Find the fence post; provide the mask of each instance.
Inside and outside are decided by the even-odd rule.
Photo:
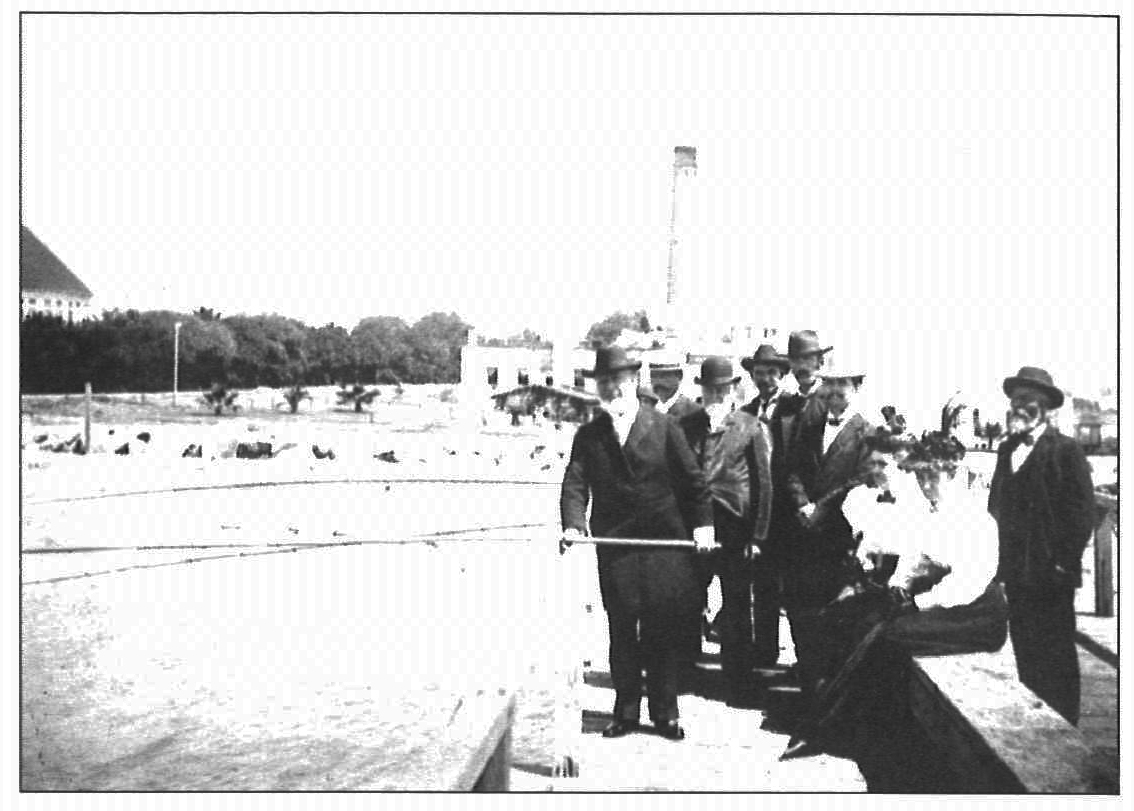
[[[89,453],[91,448],[91,428],[90,424],[91,418],[91,398],[92,390],[90,382],[86,382],[84,395],[85,405],[84,430],[84,454]]]
[[[1101,508],[1105,508],[1106,512],[1095,528],[1094,543],[1095,615],[1105,617],[1114,617],[1113,539],[1116,514],[1116,504],[1111,504],[1109,499],[1096,495],[1096,503]]]

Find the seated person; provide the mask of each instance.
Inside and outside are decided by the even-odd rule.
[[[1001,586],[993,581],[998,552],[996,529],[984,520],[982,499],[971,494],[955,474],[965,449],[945,432],[927,433],[919,440],[882,431],[866,439],[871,455],[862,483],[849,492],[842,509],[859,541],[859,577],[822,611],[830,653],[814,711],[803,722],[782,758],[798,757],[818,751],[815,740],[851,704],[860,715],[876,705],[884,679],[865,684],[863,664],[873,643],[882,639],[911,655],[936,655],[999,650],[1007,638],[1007,604]]]
[[[982,508],[981,499],[972,495],[957,471],[965,450],[952,436],[934,431],[917,440],[907,437],[879,435],[867,440],[871,448],[871,474],[865,484],[849,494],[843,510],[854,528],[863,534],[858,553],[864,572],[871,573],[881,561],[897,562],[887,584],[906,590],[919,612],[895,619],[886,633],[888,638],[906,641],[914,655],[972,650],[997,650],[1003,645],[1006,628],[1006,606],[1001,588],[992,582],[997,563],[996,525]]]

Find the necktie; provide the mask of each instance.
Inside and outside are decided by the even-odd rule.
[[[1014,450],[1021,445],[1025,445],[1030,446],[1034,444],[1035,438],[1031,431],[1014,435],[1008,441],[1012,448]]]
[[[834,427],[838,427],[843,422],[842,418],[832,418],[827,419],[827,425]]]

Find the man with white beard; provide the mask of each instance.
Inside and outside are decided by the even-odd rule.
[[[1020,680],[1072,724],[1078,724],[1080,709],[1080,673],[1074,637],[1076,626],[1074,606],[1075,591],[1081,584],[1081,558],[1093,528],[1094,496],[1089,465],[1079,444],[1048,423],[1048,412],[1061,406],[1065,397],[1046,370],[1023,366],[1016,375],[1004,379],[1003,390],[1010,399],[1006,440],[1000,445],[987,508],[998,524],[999,563],[995,578],[1005,586],[1009,608],[1009,628]]]
[[[593,375],[602,407],[599,415],[576,432],[561,491],[561,513],[564,549],[588,532],[587,507],[591,503],[590,532],[599,537],[664,540],[689,538],[686,520],[691,521],[696,553],[705,554],[716,548],[711,498],[702,473],[678,424],[649,406],[643,407],[638,400],[638,361],[629,360],[624,349],[616,346],[597,349]],[[611,675],[616,692],[612,723],[603,732],[604,738],[620,737],[639,729],[642,670],[646,672],[649,714],[657,733],[672,740],[683,740],[685,733],[678,720],[677,692],[681,667],[689,660],[686,653],[698,637],[701,600],[693,552],[678,548],[602,544],[596,548],[602,601],[608,615]]]
[[[777,654],[765,651],[768,639],[756,637],[756,630],[778,622],[778,604],[773,593],[771,601],[762,593],[760,601],[754,600],[755,566],[768,532],[771,513],[771,453],[757,417],[736,408],[735,396],[740,377],[734,374],[730,359],[712,355],[704,360],[696,385],[701,386],[703,411],[686,417],[681,423],[712,494],[715,534],[721,549],[715,561],[722,592],[722,611],[718,619],[721,641],[721,662],[730,704],[741,706],[751,697],[751,680],[759,649],[763,659],[774,662]],[[756,617],[757,607],[763,613]]]

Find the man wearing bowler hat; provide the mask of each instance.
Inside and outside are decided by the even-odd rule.
[[[1020,680],[1072,724],[1078,724],[1080,705],[1080,676],[1074,636],[1076,628],[1074,605],[1075,590],[1081,585],[1081,558],[1093,528],[1094,498],[1090,467],[1080,446],[1048,423],[1048,412],[1063,405],[1064,396],[1045,369],[1023,366],[1016,375],[1004,379],[1003,388],[1011,403],[1007,418],[1008,438],[1000,445],[987,508],[998,524],[999,558],[996,580],[1004,584],[1009,606],[1009,628]]]
[[[757,417],[733,407],[740,377],[734,374],[732,362],[722,355],[705,358],[695,383],[701,387],[703,409],[682,419],[682,425],[712,494],[716,539],[722,547],[714,562],[721,583],[722,607],[717,623],[720,629],[722,670],[732,704],[742,704],[748,695],[753,668],[757,661],[757,645],[766,645],[768,640],[755,637],[754,606],[754,566],[768,532],[771,508],[771,455]],[[760,616],[761,625],[767,625],[765,616]],[[767,597],[762,595],[761,609]],[[779,611],[773,598],[773,610]]]
[[[790,359],[781,355],[769,344],[761,344],[752,357],[741,359],[742,367],[749,373],[758,395],[741,409],[757,420],[766,441],[765,445],[772,482],[770,523],[762,554],[754,565],[754,614],[756,618],[757,666],[766,667],[777,663],[779,656],[779,612],[780,608],[778,574],[782,550],[787,538],[798,529],[793,505],[787,495],[786,480],[787,476],[786,453],[791,417],[784,418],[785,411],[790,412],[790,396],[784,392],[780,382],[790,369]]]
[[[692,516],[695,551],[703,555],[716,548],[711,497],[704,478],[678,424],[649,406],[642,407],[638,397],[638,361],[629,360],[621,347],[598,348],[593,375],[602,411],[576,432],[561,491],[561,513],[564,549],[588,532],[586,509],[591,504],[590,530],[596,537],[660,540],[689,538],[685,516]],[[677,682],[692,638],[697,639],[701,603],[693,552],[682,548],[601,543],[597,547],[600,592],[608,615],[611,675],[616,693],[612,722],[602,733],[607,738],[619,737],[639,729],[642,670],[646,671],[649,713],[657,733],[672,740],[683,740],[685,733],[678,721]]]
[[[866,375],[856,370],[826,370],[817,397],[818,409],[827,416],[818,422],[802,421],[797,437],[789,449],[787,489],[799,531],[795,532],[783,551],[782,583],[783,595],[797,655],[799,677],[806,697],[815,695],[826,652],[818,623],[818,611],[837,596],[852,573],[856,543],[849,523],[841,509],[849,490],[861,483],[868,474],[870,451],[866,441],[875,429],[856,408],[857,393]]]

